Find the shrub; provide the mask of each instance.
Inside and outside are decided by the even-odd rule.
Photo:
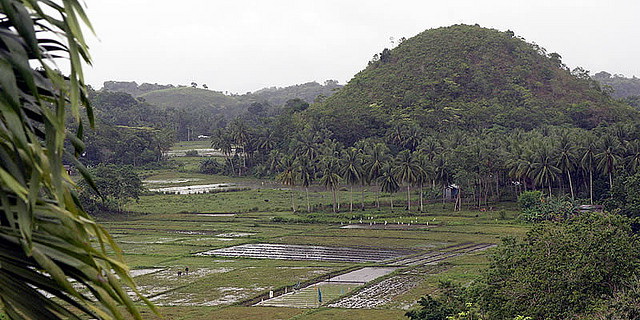
[[[222,166],[219,162],[212,158],[207,158],[200,163],[199,171],[200,173],[209,174],[217,174],[221,172],[222,170]]]
[[[518,201],[522,210],[521,219],[532,222],[537,222],[550,220],[555,221],[563,220],[571,217],[574,213],[575,206],[573,202],[566,198],[550,197],[545,198],[541,191],[527,191],[529,192],[524,192],[518,197]]]
[[[609,305],[611,311],[623,307],[628,312],[636,312],[627,308],[628,302],[623,306],[614,305],[625,297],[633,299],[638,297],[628,294],[637,288],[631,280],[638,274],[640,262],[640,239],[634,235],[630,226],[631,220],[620,215],[601,213],[584,213],[560,223],[540,223],[528,232],[524,239],[506,238],[493,254],[491,265],[483,281],[485,286],[477,292],[476,300],[482,304],[486,311],[489,319],[509,319],[518,314],[534,316],[535,319],[585,319],[584,315],[592,314],[599,306]],[[637,313],[630,317],[605,318],[612,319],[637,319]]]
[[[542,202],[543,196],[542,192],[540,191],[525,191],[520,194],[518,198],[518,204],[520,205],[521,209],[525,210],[533,207],[538,205]]]
[[[199,155],[197,151],[195,150],[188,150],[187,152],[186,150],[185,156],[190,157],[198,157]]]

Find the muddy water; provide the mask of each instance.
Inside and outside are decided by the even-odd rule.
[[[236,187],[236,184],[226,183],[222,184],[212,184],[196,185],[175,187],[153,188],[149,189],[149,191],[154,192],[168,193],[177,194],[191,194],[206,193],[210,191],[217,190],[222,190],[231,188]]]
[[[401,257],[413,253],[408,251],[371,248],[356,248],[291,245],[259,243],[261,244],[247,244],[207,251],[197,255],[210,255],[226,257],[238,257],[268,259],[299,260],[330,261],[353,262],[379,262],[386,261]]]
[[[145,184],[177,184],[190,182],[199,181],[203,180],[204,179],[196,178],[179,178],[177,179],[154,180],[147,180],[141,181]]]

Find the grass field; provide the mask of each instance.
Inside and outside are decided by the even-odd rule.
[[[334,275],[368,266],[383,267],[388,263],[362,263],[341,261],[285,260],[207,256],[198,253],[245,244],[273,244],[397,250],[417,255],[448,251],[465,244],[498,244],[502,236],[522,236],[529,228],[517,220],[518,210],[513,203],[492,204],[491,211],[469,208],[460,212],[453,212],[450,204],[443,205],[438,201],[426,204],[424,212],[419,212],[416,195],[410,211],[405,210],[405,193],[392,195],[397,208],[391,213],[389,195],[379,194],[371,187],[353,193],[354,211],[349,211],[350,192],[345,189],[339,192],[341,207],[338,213],[331,212],[331,193],[317,186],[310,189],[309,200],[313,212],[307,214],[306,193],[297,187],[293,192],[298,212],[291,212],[291,191],[272,181],[198,174],[193,171],[198,159],[177,156],[175,161],[182,161],[181,170],[156,170],[143,172],[144,179],[153,181],[154,186],[182,186],[219,183],[237,184],[248,189],[240,191],[186,195],[144,194],[138,202],[129,204],[127,209],[135,213],[122,217],[103,218],[101,222],[111,233],[124,251],[124,257],[134,272],[136,281],[144,293],[159,306],[166,319],[403,319],[406,311],[414,306],[419,298],[436,290],[438,283],[444,280],[465,283],[475,280],[488,263],[487,250],[453,256],[436,264],[408,266],[365,284],[339,284],[323,285],[323,304],[318,304],[316,284]],[[251,306],[257,302],[267,299],[269,291],[274,291],[277,296],[299,285],[303,288],[296,298],[305,304],[302,308]],[[328,308],[328,304],[344,305],[363,300],[376,300],[375,308]],[[188,142],[177,146],[185,150],[202,146],[202,142]],[[364,211],[359,208],[363,197],[366,207]],[[188,267],[189,274],[177,275]],[[144,318],[155,319],[153,315],[146,313]]]

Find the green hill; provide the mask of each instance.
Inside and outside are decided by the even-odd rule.
[[[138,125],[150,122],[173,128],[176,132],[178,139],[186,140],[199,135],[210,135],[213,130],[233,118],[246,113],[250,110],[262,110],[260,116],[276,115],[282,112],[284,106],[287,101],[295,98],[311,102],[332,95],[336,89],[342,87],[335,81],[329,80],[322,84],[312,82],[281,88],[273,87],[242,95],[233,94],[227,95],[221,92],[185,86],[161,85],[144,83],[109,81],[104,83],[103,89],[93,93],[98,111],[113,124],[128,125]],[[133,93],[138,96],[132,98]]]
[[[220,92],[196,88],[190,87],[175,87],[159,90],[150,91],[140,95],[139,97],[152,104],[162,107],[173,107],[178,109],[192,107],[201,107],[222,108],[234,106],[238,104],[238,100],[234,97],[226,95]]]
[[[597,81],[603,85],[610,87],[612,96],[618,98],[625,98],[633,96],[640,96],[640,79],[634,76],[630,78],[618,74],[612,75],[609,72],[602,71],[593,75],[593,79]]]
[[[327,80],[323,85],[316,82],[311,82],[285,87],[276,87],[264,88],[254,92],[241,95],[235,94],[227,95],[222,92],[184,86],[162,85],[144,83],[140,85],[134,82],[128,82],[108,81],[104,83],[104,91],[123,92],[142,99],[151,104],[166,108],[174,108],[178,109],[189,108],[203,108],[221,111],[226,109],[224,113],[228,116],[233,116],[245,111],[253,103],[265,103],[276,108],[281,106],[291,99],[301,99],[309,102],[313,102],[320,97],[324,98],[332,95],[334,91],[342,87],[334,80]]]
[[[369,62],[368,67],[359,73],[343,88],[322,103],[314,105],[309,111],[319,118],[319,123],[334,133],[336,138],[348,143],[383,132],[389,127],[405,123],[442,130],[452,126],[475,129],[497,126],[529,129],[546,124],[566,124],[589,129],[603,122],[613,122],[639,116],[633,109],[610,98],[580,67],[570,72],[556,53],[549,54],[536,44],[528,43],[511,32],[466,25],[455,25],[425,31],[403,42],[393,49],[386,49]]]

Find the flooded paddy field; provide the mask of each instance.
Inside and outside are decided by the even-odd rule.
[[[196,194],[207,193],[215,191],[221,191],[234,190],[238,188],[238,186],[234,184],[205,184],[182,186],[167,187],[157,188],[149,188],[149,191],[152,192],[172,194],[182,195],[191,194]]]
[[[207,251],[199,253],[197,255],[210,255],[226,257],[268,259],[301,260],[329,261],[362,263],[371,262],[381,262],[397,258],[411,254],[411,251],[405,251],[369,248],[335,247],[309,246],[298,245],[270,244],[263,243],[259,244],[248,244]]]

